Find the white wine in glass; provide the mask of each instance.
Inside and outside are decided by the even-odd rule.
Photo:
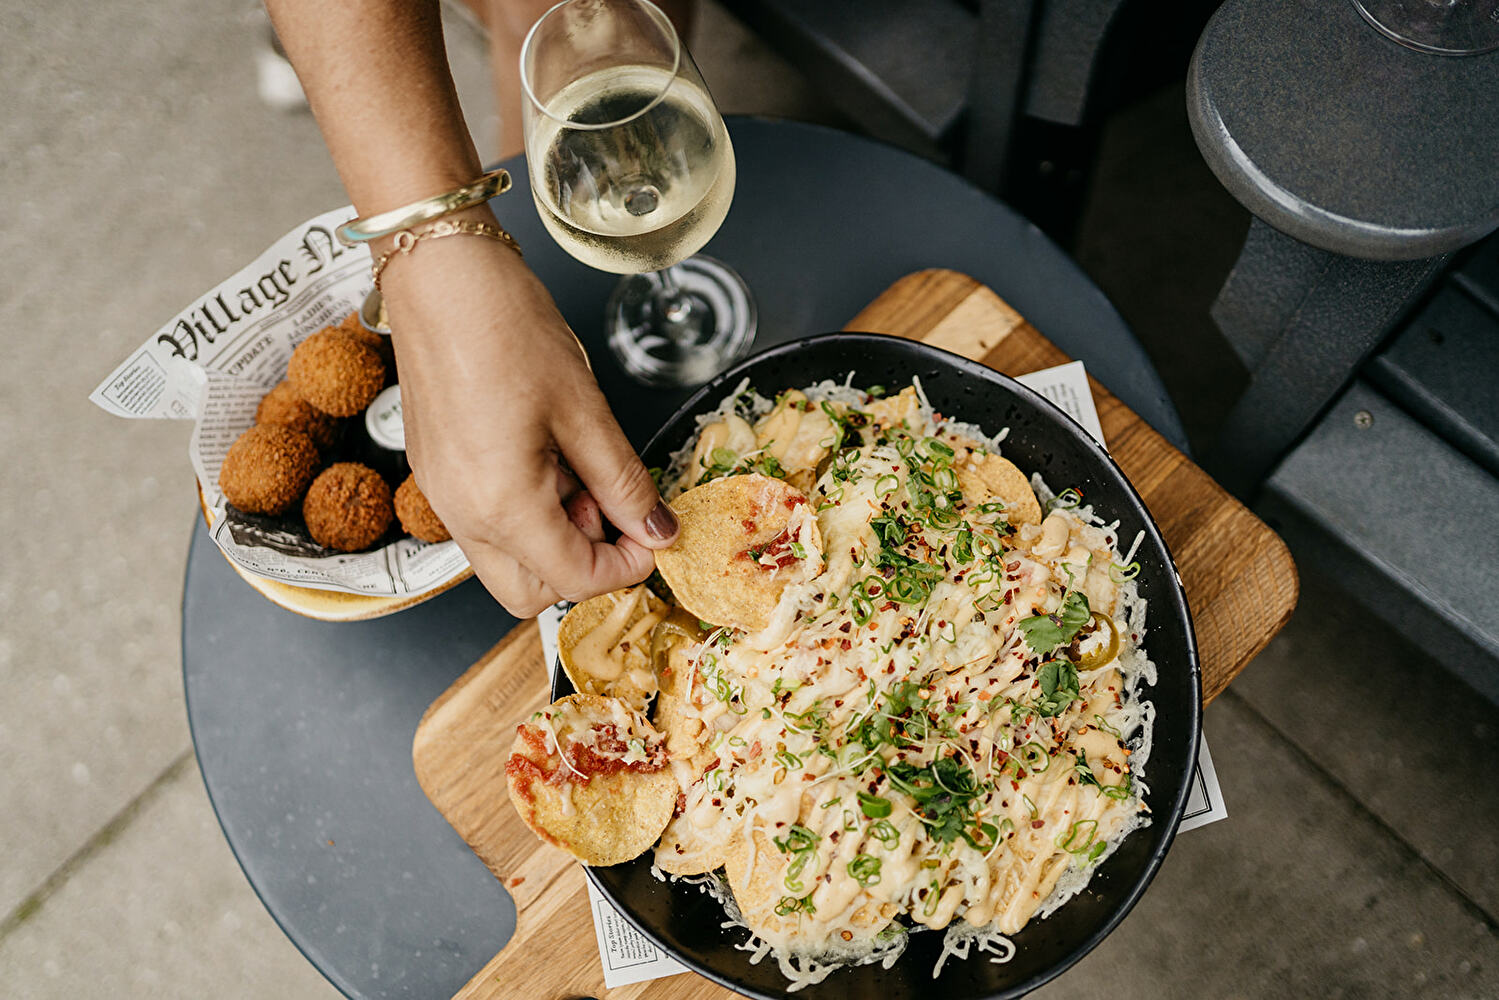
[[[736,176],[733,149],[721,117],[666,15],[644,0],[566,0],[543,16],[532,29],[521,54],[522,77],[528,95],[525,132],[532,192],[543,222],[564,251],[599,270],[629,275],[611,297],[607,322],[610,346],[628,373],[651,385],[687,385],[705,381],[743,352],[753,337],[756,311],[744,282],[723,263],[694,255],[717,232],[732,202]]]
[[[1438,55],[1461,56],[1484,54],[1499,49],[1499,0],[1353,0],[1353,4],[1368,22],[1391,39],[1416,50]]]

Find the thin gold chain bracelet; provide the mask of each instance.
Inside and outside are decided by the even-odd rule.
[[[372,276],[375,288],[379,291],[383,274],[390,262],[397,256],[409,254],[420,242],[460,235],[478,236],[499,242],[507,246],[523,257],[523,253],[517,241],[507,232],[492,224],[467,220],[442,220],[421,231],[404,230],[395,233],[395,246],[382,254],[372,268]]]

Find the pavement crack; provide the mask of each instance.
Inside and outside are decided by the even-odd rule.
[[[193,759],[193,750],[189,748],[178,755],[134,798],[104,824],[50,874],[10,912],[0,919],[0,943],[41,910],[49,898],[62,888],[80,869],[118,837],[145,807],[155,801],[168,783],[180,776]]]

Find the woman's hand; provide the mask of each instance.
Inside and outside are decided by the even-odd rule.
[[[397,356],[408,455],[420,487],[489,590],[510,613],[527,618],[560,599],[579,600],[641,581],[654,569],[652,549],[667,546],[677,534],[677,522],[614,419],[586,363],[584,354],[544,288],[509,247],[480,237],[460,236],[426,241],[391,262],[382,281]],[[601,515],[623,532],[617,543],[606,542]]]
[[[640,581],[654,567],[650,549],[666,546],[676,536],[676,521],[609,412],[580,350],[545,290],[510,248],[482,237],[464,236],[425,241],[390,263],[382,279],[398,361],[408,452],[418,483],[490,592],[515,615],[529,616],[561,597],[580,599]],[[267,0],[275,27],[297,71],[352,202],[363,217],[389,211],[472,182],[482,171],[446,63],[437,0],[364,0],[358,3],[328,3],[323,0]],[[625,534],[616,544],[604,542],[603,517]],[[487,208],[476,208],[467,217],[493,222]]]

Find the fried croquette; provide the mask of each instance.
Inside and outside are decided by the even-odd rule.
[[[330,327],[310,336],[294,349],[286,375],[299,397],[324,413],[338,417],[353,416],[364,410],[384,386],[386,370],[377,350],[339,328]]]
[[[359,319],[359,314],[355,312],[350,314],[345,320],[336,327],[330,327],[374,348],[386,367],[387,376],[386,384],[392,384],[391,377],[395,370],[394,352],[390,337],[368,329]]]
[[[282,426],[305,433],[321,451],[327,451],[336,440],[339,427],[339,420],[315,408],[300,398],[289,382],[283,380],[263,398],[257,408],[255,418],[257,424]]]
[[[359,463],[344,462],[332,465],[319,474],[307,491],[302,510],[305,522],[314,540],[325,547],[347,552],[367,549],[382,537],[394,519],[391,490],[382,477],[372,469]]]
[[[319,453],[315,443],[304,433],[278,424],[263,424],[252,427],[243,433],[229,449],[219,471],[219,488],[230,503],[244,512],[279,515],[302,498],[319,467]]]
[[[395,492],[394,499],[395,512],[404,531],[422,541],[432,543],[447,541],[452,536],[434,512],[415,481],[414,476],[408,475]]]

